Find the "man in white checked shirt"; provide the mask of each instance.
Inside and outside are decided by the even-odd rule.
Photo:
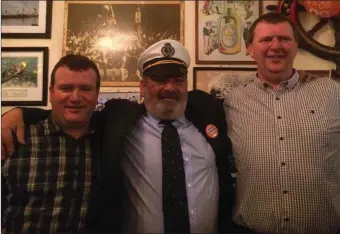
[[[248,37],[247,50],[249,54],[257,63],[257,75],[252,82],[244,86],[236,88],[229,93],[225,100],[225,111],[229,128],[227,133],[231,139],[236,162],[237,174],[236,188],[237,200],[233,219],[239,224],[261,233],[335,233],[340,230],[340,84],[330,79],[315,79],[308,82],[299,82],[299,75],[293,67],[293,62],[297,52],[297,34],[293,24],[285,17],[277,13],[269,13],[256,20],[252,26]]]

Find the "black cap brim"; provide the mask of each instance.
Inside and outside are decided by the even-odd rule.
[[[171,63],[167,63],[169,64],[161,64],[154,66],[150,67],[143,72],[144,75],[153,76],[161,76],[165,77],[176,76],[180,76],[187,75],[187,68],[185,65],[181,64]]]

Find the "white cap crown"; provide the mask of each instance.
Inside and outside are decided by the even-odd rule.
[[[187,50],[182,44],[175,40],[167,39],[158,42],[152,45],[143,52],[140,56],[137,63],[137,67],[142,74],[143,72],[143,66],[145,63],[154,59],[161,59],[163,58],[168,60],[169,59],[177,59],[181,61],[188,67],[190,66],[190,56]]]

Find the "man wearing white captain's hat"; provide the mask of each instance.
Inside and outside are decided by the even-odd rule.
[[[96,119],[96,123],[103,132],[101,136],[103,140],[101,160],[99,197],[95,197],[89,213],[90,227],[93,225],[92,231],[102,232],[147,233],[227,233],[231,231],[234,191],[231,178],[228,157],[231,153],[230,142],[226,134],[226,126],[222,104],[214,100],[209,94],[196,90],[187,92],[187,70],[190,65],[190,57],[188,51],[179,42],[172,40],[162,40],[149,47],[140,57],[138,61],[138,68],[143,77],[140,83],[141,94],[144,98],[144,103],[140,104],[121,99],[106,101],[104,111]],[[170,134],[177,134],[176,140],[171,140],[164,137],[165,128]],[[166,144],[170,144],[169,150],[163,150]],[[26,113],[25,122],[29,122],[30,118]],[[171,169],[173,163],[179,166]]]
[[[172,120],[184,115],[184,112],[187,100],[187,69],[190,65],[190,57],[188,52],[179,42],[172,40],[162,40],[162,41],[155,43],[142,53],[137,64],[138,68],[142,74],[143,80],[140,82],[141,94],[144,98],[144,103],[147,110],[152,116],[162,120]]]
[[[121,128],[130,129],[132,133],[127,134],[125,145],[125,154],[122,159],[125,178],[125,186],[129,199],[125,201],[123,211],[125,215],[123,221],[123,231],[131,233],[180,233],[212,233],[217,231],[225,233],[230,231],[229,227],[232,221],[233,189],[229,168],[228,155],[232,153],[226,133],[223,108],[210,95],[198,90],[187,92],[187,70],[190,65],[190,55],[183,45],[173,40],[162,40],[152,45],[140,55],[137,66],[143,78],[140,83],[141,94],[144,98],[144,103],[139,105],[137,109],[126,107],[126,111],[120,111],[121,115],[119,124]],[[176,186],[171,185],[172,190],[166,190],[164,182],[164,164],[166,160],[162,154],[162,132],[165,127],[161,120],[170,120],[178,132],[182,154],[183,168],[185,176],[181,181],[176,180]],[[186,211],[177,211],[176,215],[168,215],[170,205],[175,213],[176,202],[184,204]],[[183,196],[178,189],[183,182],[186,192],[183,202],[175,199]],[[165,196],[174,198],[171,205],[164,200]]]

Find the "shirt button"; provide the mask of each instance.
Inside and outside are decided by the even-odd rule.
[[[276,100],[280,100],[280,98],[278,97],[275,98]]]
[[[285,162],[281,162],[281,165],[284,166],[287,164]]]
[[[283,194],[287,194],[289,192],[287,190],[283,190]]]
[[[191,210],[190,213],[193,214],[195,213],[194,210]]]
[[[311,113],[314,114],[316,112],[313,110],[311,110]]]
[[[188,183],[188,187],[191,187],[193,185],[189,184]]]
[[[186,156],[185,161],[189,161],[188,156],[187,158]]]
[[[284,218],[284,221],[287,222],[289,221],[289,218]]]
[[[283,117],[279,116],[276,118],[280,119]]]
[[[280,137],[279,140],[283,141],[285,139],[282,137]]]

